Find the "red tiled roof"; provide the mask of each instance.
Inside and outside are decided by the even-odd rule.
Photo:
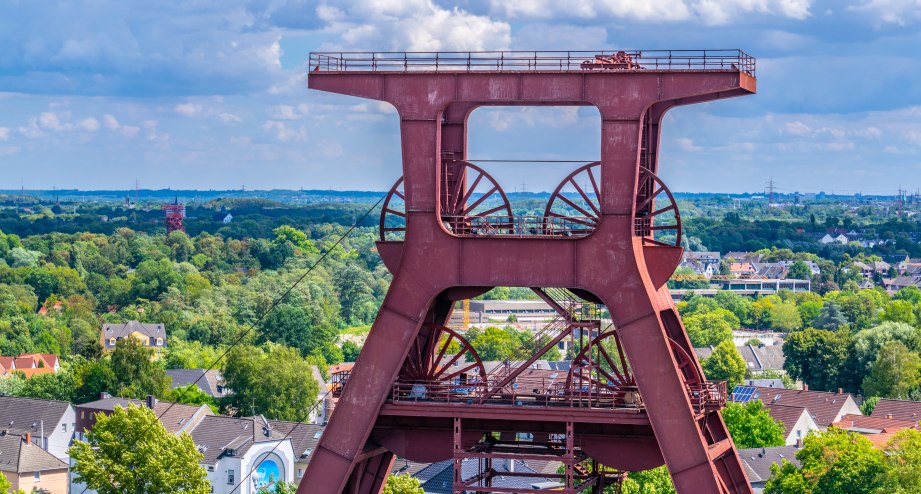
[[[766,406],[766,408],[773,419],[781,423],[784,427],[784,434],[788,435],[802,415],[806,410],[806,408],[801,406],[792,406],[776,404],[771,406]]]
[[[18,357],[14,359],[14,364],[16,368],[20,370],[25,369],[32,368],[37,366],[34,359],[30,357]]]
[[[832,426],[844,429],[860,429],[875,430],[883,432],[896,432],[905,428],[918,429],[918,422],[914,421],[874,416],[868,416],[853,414],[846,414],[839,421],[832,424]]]
[[[918,422],[921,418],[921,402],[903,400],[881,399],[876,406],[871,414],[871,417],[890,418]]]
[[[806,407],[819,427],[827,427],[831,425],[851,396],[847,393],[836,393],[816,391],[769,388],[758,387],[757,389],[760,393],[760,398],[767,408],[777,405],[782,405],[798,407]]]

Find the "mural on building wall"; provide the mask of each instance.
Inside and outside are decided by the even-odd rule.
[[[276,487],[278,482],[283,480],[283,472],[280,466],[280,460],[273,455],[262,460],[252,476],[253,482],[253,487],[259,492],[276,492]]]

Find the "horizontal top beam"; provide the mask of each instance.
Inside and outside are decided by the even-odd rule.
[[[721,71],[743,72],[755,77],[756,59],[738,49],[720,49],[716,50],[647,50],[553,51],[495,51],[473,52],[311,52],[309,58],[309,71],[314,72],[574,72],[597,71]]]

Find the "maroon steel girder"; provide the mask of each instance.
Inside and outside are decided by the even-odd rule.
[[[673,200],[653,174],[658,172],[658,143],[662,118],[672,107],[755,93],[754,59],[739,51],[698,52],[627,52],[627,63],[617,54],[544,53],[382,54],[311,54],[309,88],[389,102],[400,116],[406,230],[403,241],[378,242],[379,251],[394,278],[346,386],[298,489],[299,494],[379,494],[382,475],[391,466],[394,454],[447,460],[467,453],[451,449],[472,446],[485,431],[566,434],[566,440],[606,466],[630,470],[666,464],[679,493],[732,494],[753,492],[711,396],[720,396],[721,388],[704,381],[689,391],[689,382],[702,374],[665,283],[681,256],[680,246],[649,243],[649,235],[670,222],[648,220],[664,207],[652,205],[660,187]],[[644,408],[639,410],[448,403],[387,402],[411,349],[432,337],[422,325],[444,325],[455,302],[496,286],[565,288],[602,302],[610,313]],[[453,190],[469,191],[456,165],[466,159],[467,117],[476,107],[491,105],[595,106],[602,120],[597,202],[597,222],[588,235],[476,235],[454,231],[442,218],[453,209],[444,202]],[[412,416],[410,420],[394,428],[394,420]],[[631,425],[640,415],[649,426]]]

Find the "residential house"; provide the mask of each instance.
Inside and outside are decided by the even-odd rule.
[[[285,433],[273,429],[271,422],[262,417],[252,417],[242,418],[211,415],[206,417],[191,432],[192,439],[204,457],[202,461],[214,494],[252,494],[265,490],[278,481],[293,482],[296,458],[291,437],[285,437]]]
[[[801,261],[809,267],[811,271],[813,276],[820,275],[822,270],[816,262],[811,260]],[[778,263],[789,269],[789,268],[798,261],[783,260],[785,261],[778,261]]]
[[[731,251],[726,253],[723,257],[723,259],[729,260],[732,262],[736,262],[740,263],[745,262],[750,262],[754,263],[761,262],[764,255],[750,252]]]
[[[710,264],[695,260],[685,260],[680,263],[679,267],[690,269],[696,274],[703,276],[708,279],[712,278],[712,276],[719,273],[719,265]]]
[[[100,342],[104,351],[110,351],[114,349],[118,340],[131,337],[137,339],[143,346],[154,349],[157,356],[167,344],[167,335],[164,325],[160,323],[153,323],[149,324],[136,321],[129,321],[124,323],[105,324],[100,332]]]
[[[76,431],[76,415],[74,407],[69,402],[10,396],[0,396],[0,425],[10,434],[17,434],[23,436],[29,434],[33,442],[56,457],[66,462],[69,458],[67,452]],[[0,454],[4,454],[6,450],[0,449]]]
[[[811,391],[807,389],[799,390],[793,390],[770,388],[754,388],[760,399],[768,408],[778,405],[806,408],[819,428],[824,430],[848,414],[861,414],[860,409],[853,397],[849,393],[845,393],[841,390],[834,392]]]
[[[220,399],[232,393],[225,386],[220,371],[213,369],[208,370],[204,369],[167,369],[166,374],[171,377],[172,381],[171,385],[172,389],[180,387],[184,387],[194,383],[201,391],[215,399]]]
[[[782,345],[746,345],[737,347],[744,360],[746,361],[747,369],[752,372],[773,371],[784,372],[783,367],[785,360]]]
[[[753,278],[758,275],[758,271],[753,262],[746,261],[744,262],[731,262],[729,265],[730,274],[738,278],[747,279]]]
[[[210,408],[205,405],[197,406],[166,402],[162,402],[149,395],[145,401],[132,399],[112,397],[104,393],[100,400],[82,404],[75,406],[78,438],[82,438],[86,431],[91,430],[96,421],[97,414],[101,413],[107,415],[111,414],[116,407],[127,408],[132,405],[149,407],[158,416],[166,429],[172,433],[188,432],[195,428],[206,416],[214,415]]]
[[[855,262],[853,264],[855,268],[859,269],[863,277],[868,280],[873,280],[878,276],[880,277],[887,276],[892,267],[890,264],[883,261],[874,261],[869,263]]]
[[[299,483],[305,472],[324,430],[324,426],[315,424],[311,424],[273,420],[269,420],[269,424],[271,428],[291,440],[294,454],[294,464],[293,469],[295,482]]]
[[[911,421],[917,423],[921,420],[921,402],[905,400],[885,399],[881,399],[874,408],[870,416],[876,418],[884,418]]]
[[[788,268],[782,263],[776,262],[778,263],[752,263],[752,267],[755,269],[757,277],[761,279],[778,280],[786,279],[788,270]]]
[[[682,261],[694,261],[709,265],[714,265],[718,271],[721,260],[720,252],[701,252],[685,251],[683,255]]]
[[[781,465],[785,459],[799,468],[800,464],[795,455],[800,449],[796,446],[787,445],[778,447],[762,448],[742,449],[738,451],[741,460],[752,487],[755,493],[759,494],[763,493],[766,482],[771,476],[771,465]]]
[[[35,444],[29,432],[22,434],[0,433],[0,470],[11,484],[12,490],[20,490],[27,492],[50,494],[68,494],[68,463],[59,458]]]
[[[775,404],[766,408],[772,418],[782,424],[784,428],[784,438],[786,446],[792,446],[798,444],[812,431],[819,431],[820,427],[815,421],[807,408],[800,406],[791,406]]]
[[[311,365],[312,374],[318,385],[318,392],[316,402],[320,404],[310,415],[306,420],[319,425],[327,424],[332,408],[332,393],[329,392],[328,385],[319,369],[316,365]]]
[[[919,429],[919,424],[917,420],[905,420],[888,417],[881,417],[867,416],[855,414],[850,414],[843,417],[832,426],[863,435],[873,443],[875,448],[884,449],[889,441],[900,431],[906,429]]]
[[[921,272],[917,275],[900,276],[888,282],[887,290],[891,292],[895,292],[903,288],[913,286],[921,288]]]
[[[10,375],[17,372],[28,378],[38,374],[57,373],[60,369],[60,364],[58,356],[51,354],[36,354],[23,354],[17,357],[0,357],[0,376]]]
[[[833,236],[832,234],[826,234],[818,240],[823,244],[838,243],[842,245],[847,245],[849,241],[848,237],[843,234],[838,234]]]

